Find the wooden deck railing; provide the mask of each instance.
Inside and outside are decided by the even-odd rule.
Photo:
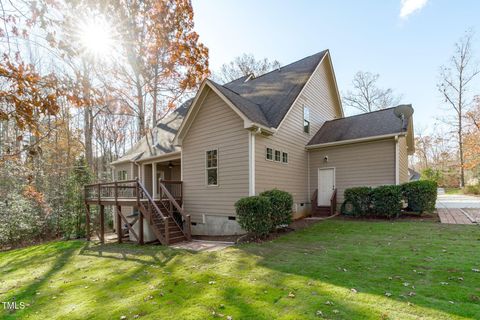
[[[162,180],[161,178],[158,182],[158,193],[161,201],[162,200],[169,200],[165,190],[166,189],[168,192],[177,202],[182,203],[183,199],[183,183],[182,181],[170,180]],[[165,188],[161,188],[162,184]]]
[[[87,234],[90,235],[90,204],[107,205],[114,205],[118,218],[116,228],[120,231],[119,240],[121,236],[121,220],[123,220],[139,243],[143,243],[143,220],[145,219],[151,226],[159,241],[163,244],[169,244],[169,232],[170,221],[180,229],[185,236],[186,239],[191,240],[191,222],[190,215],[186,214],[181,205],[183,198],[183,192],[182,181],[159,181],[160,201],[154,200],[143,184],[138,179],[130,180],[98,183],[86,185],[84,189],[85,195],[85,202],[87,210]],[[130,227],[126,217],[121,213],[121,205],[128,206],[137,207],[139,212],[139,235]],[[184,221],[183,227],[175,220],[173,215],[174,211],[179,213]],[[168,203],[167,207],[164,203]]]
[[[191,219],[190,215],[186,213],[181,205],[183,197],[183,187],[182,181],[170,181],[160,180],[158,184],[160,188],[160,198],[161,202],[169,212],[172,217],[175,209],[181,215],[183,222],[183,226],[182,230],[187,239],[191,241]],[[173,195],[170,190],[174,191]],[[165,204],[165,201],[169,203]]]
[[[336,213],[337,199],[337,189],[335,188],[332,192],[332,194],[330,198],[330,205],[329,207],[330,211],[330,215],[332,216]],[[318,204],[318,189],[315,189],[315,190],[311,198],[311,209],[313,213],[321,208],[328,208],[327,206],[323,207],[319,207]]]
[[[330,199],[330,212],[332,216],[334,215],[336,211],[337,199],[337,189],[336,187],[333,191],[332,195]]]

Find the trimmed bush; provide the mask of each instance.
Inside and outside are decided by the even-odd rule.
[[[238,217],[238,222],[243,229],[259,237],[264,237],[268,235],[273,226],[271,221],[272,205],[269,198],[261,196],[253,196],[249,197],[246,197],[239,200],[235,203],[236,212]]]
[[[291,194],[285,191],[283,191],[276,189],[260,192],[260,196],[266,197],[270,200],[272,209],[271,218],[272,228],[274,228],[285,225],[289,225],[292,221],[292,214],[293,198]]]
[[[345,201],[342,205],[341,210],[342,214],[348,215],[359,216],[363,216],[368,215],[371,211],[371,197],[372,187],[355,187],[344,190],[344,197]],[[351,208],[348,208],[350,204]]]
[[[408,209],[412,211],[421,213],[428,212],[433,212],[435,208],[435,204],[437,196],[437,184],[435,181],[422,180],[418,181],[415,181],[403,184],[402,189],[403,194],[408,203]]]
[[[399,216],[401,212],[402,206],[402,190],[401,186],[395,185],[388,185],[384,186],[380,186],[373,189],[371,194],[374,211],[376,216],[391,218],[395,218]]]
[[[465,193],[469,194],[480,195],[480,184],[476,184],[478,185],[467,185],[465,188]]]

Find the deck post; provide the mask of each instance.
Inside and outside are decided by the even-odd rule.
[[[169,216],[168,216],[164,219],[165,229],[165,238],[166,244],[169,244]]]
[[[140,210],[140,202],[139,185],[139,181],[137,176],[135,185],[136,187],[136,199],[137,209],[139,216],[139,244],[142,245],[144,244],[144,218],[143,214]]]
[[[117,221],[116,226],[117,231],[118,243],[122,243],[123,234],[122,229],[122,223],[120,213],[120,206],[116,206],[116,217]]]
[[[139,244],[142,245],[144,244],[144,219],[143,215],[142,215],[139,210]]]
[[[89,241],[90,241],[90,205],[88,204],[86,204],[86,240]]]
[[[100,240],[103,245],[105,242],[105,214],[104,205],[100,205]]]
[[[98,201],[97,200],[98,204],[99,206],[101,202],[101,186],[99,182],[97,185],[97,191],[98,195],[97,193]]]

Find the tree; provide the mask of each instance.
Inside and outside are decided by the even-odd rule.
[[[226,83],[230,82],[241,77],[246,76],[252,75],[256,77],[260,76],[272,70],[280,68],[281,65],[279,61],[275,60],[271,61],[266,58],[257,60],[252,54],[248,54],[244,53],[243,55],[235,57],[233,61],[226,63],[222,65],[219,73],[214,76],[219,82]]]
[[[470,90],[469,85],[474,78],[480,73],[480,69],[472,60],[473,56],[472,47],[473,32],[469,31],[455,44],[454,54],[450,59],[449,65],[440,67],[440,80],[437,87],[444,99],[444,101],[453,111],[454,117],[448,124],[456,130],[460,170],[460,187],[465,186],[465,175],[464,140],[463,142],[465,125],[464,121],[467,110],[473,99],[469,96]]]
[[[125,103],[137,117],[138,127],[137,139],[146,134],[148,110],[151,110],[152,124],[156,124],[159,112],[167,112],[176,105],[177,101],[189,90],[197,88],[201,81],[209,75],[208,62],[208,49],[199,40],[199,36],[194,30],[193,11],[190,0],[170,1],[157,1],[153,0],[139,1],[124,0],[122,1],[108,1],[97,5],[97,10],[112,20],[112,24],[120,29],[119,36],[123,38],[119,43],[119,49],[123,57],[112,76],[115,81],[112,87],[117,94],[117,98]]]
[[[352,81],[353,90],[348,90],[343,96],[342,100],[344,105],[357,109],[363,112],[370,112],[398,105],[401,97],[394,94],[392,88],[383,89],[378,87],[377,82],[380,76],[369,72],[358,71],[355,75]]]
[[[464,138],[465,160],[465,169],[474,169],[480,165],[480,96],[475,96],[475,107],[470,110],[466,113],[467,127],[467,131]]]

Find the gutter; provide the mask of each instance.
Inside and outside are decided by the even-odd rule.
[[[334,146],[338,146],[350,144],[380,140],[384,139],[407,135],[406,134],[405,132],[401,133],[397,133],[382,135],[353,139],[338,141],[318,144],[312,145],[307,145],[305,148],[308,150],[323,148]]]

